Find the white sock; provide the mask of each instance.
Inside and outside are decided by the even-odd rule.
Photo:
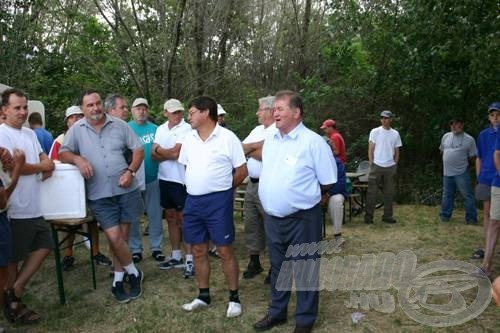
[[[191,254],[186,254],[185,259],[186,257],[186,262],[193,262],[193,255]]]
[[[182,258],[182,254],[181,250],[172,250],[171,257],[172,258],[177,260],[181,260]]]
[[[122,282],[124,277],[124,273],[123,271],[119,272],[115,271],[114,274],[113,287],[116,287],[116,282]]]
[[[131,275],[135,275],[136,277],[140,274],[132,261],[129,265],[123,267],[128,274]]]

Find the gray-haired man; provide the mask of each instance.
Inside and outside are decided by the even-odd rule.
[[[271,131],[276,129],[274,124],[273,109],[274,96],[268,96],[259,99],[259,107],[256,113],[260,125],[255,127],[243,141],[243,147],[245,154],[248,159],[247,164],[249,179],[246,189],[244,205],[244,216],[245,236],[246,246],[249,252],[250,258],[247,269],[243,274],[244,279],[251,279],[263,271],[260,261],[259,255],[265,248],[266,237],[264,226],[264,212],[258,194],[259,179],[262,168],[262,147],[265,139]],[[269,274],[265,281],[269,283]]]

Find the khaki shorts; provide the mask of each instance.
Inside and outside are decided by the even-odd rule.
[[[31,252],[35,251],[42,248],[53,249],[53,243],[48,223],[44,219],[43,217],[36,217],[38,218],[20,219],[11,219],[12,241],[12,253],[11,262],[16,263],[25,260]]]
[[[500,187],[492,186],[491,189],[491,198],[490,215],[490,219],[494,219],[495,220],[500,221]]]

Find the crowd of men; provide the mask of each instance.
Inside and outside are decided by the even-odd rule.
[[[0,287],[4,290],[5,315],[12,322],[31,323],[39,320],[41,316],[21,302],[23,290],[53,246],[48,227],[42,216],[38,195],[41,182],[52,175],[58,161],[75,165],[85,180],[88,206],[107,239],[111,260],[99,251],[97,223],[88,225],[94,241],[91,250],[96,263],[112,266],[113,278],[111,293],[119,303],[126,303],[142,296],[144,273],[138,266],[144,255],[140,220],[146,215],[150,254],[163,270],[182,269],[183,278],[195,278],[199,290],[193,300],[182,305],[182,310],[191,311],[205,308],[211,303],[209,254],[213,244],[217,249],[228,290],[227,318],[242,315],[239,291],[239,266],[234,252],[235,228],[233,218],[234,191],[248,177],[244,205],[244,233],[249,260],[242,278],[251,279],[264,271],[260,257],[267,247],[270,265],[265,281],[270,284],[271,299],[265,316],[253,325],[255,330],[264,331],[285,323],[294,279],[300,279],[300,271],[277,282],[283,262],[320,259],[319,252],[287,253],[288,246],[318,243],[322,238],[323,206],[329,210],[336,240],[341,240],[344,201],[349,198],[345,165],[347,158],[345,143],[334,119],[326,119],[320,128],[326,136],[326,140],[303,124],[304,107],[300,96],[291,90],[258,99],[257,125],[242,142],[226,127],[223,107],[210,97],[200,96],[187,102],[187,109],[178,99],[167,99],[163,108],[166,121],[158,127],[150,120],[148,100],[138,97],[132,102],[130,122],[126,98],[117,94],[108,95],[103,101],[98,91],[86,90],[81,94],[78,105],[70,106],[65,113],[66,131],[53,140],[50,148],[44,147],[49,137],[42,129],[40,116],[29,117],[32,130],[22,126],[28,117],[27,96],[18,89],[8,89],[2,95],[2,111],[5,119],[0,128],[0,158],[6,178],[0,177]],[[373,224],[376,191],[382,187],[384,204],[383,223],[396,223],[393,213],[394,180],[402,144],[399,133],[390,126],[395,114],[386,110],[380,113],[381,126],[372,129],[369,136],[368,155],[370,166],[364,221]],[[492,252],[500,229],[498,172],[495,168],[493,154],[500,161],[499,141],[496,128],[500,119],[499,102],[489,107],[491,128],[482,132],[478,141],[478,198],[485,203],[486,252],[482,270],[490,275]],[[465,153],[466,170],[469,158],[476,155],[474,139],[462,132],[463,122],[456,120],[450,123],[452,132],[444,136],[441,146],[445,170],[441,220],[446,221],[451,217],[455,187],[459,188],[467,202],[466,223],[477,223],[477,217],[469,202],[470,180],[463,175],[464,160],[460,154]],[[310,332],[317,317],[319,300],[318,284],[319,264],[310,274],[308,289],[296,293],[295,332]],[[71,238],[62,264],[65,270],[71,269],[74,262]],[[166,217],[171,254],[167,257],[163,254],[164,242],[163,217]]]

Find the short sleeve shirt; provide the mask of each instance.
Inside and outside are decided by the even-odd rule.
[[[440,147],[439,147],[443,155],[443,172],[444,176],[454,176],[462,174],[467,171],[469,164],[469,159],[476,156],[476,146],[474,138],[464,132],[457,135],[452,132],[447,132],[442,138]]]
[[[173,148],[179,142],[181,145],[186,135],[192,131],[191,126],[182,119],[180,123],[169,129],[169,123],[167,122],[159,126],[156,132],[155,143],[159,144],[162,148],[167,149]],[[162,180],[184,184],[185,182],[185,166],[181,164],[176,160],[166,160],[160,162],[159,165],[158,178]]]
[[[131,120],[128,124],[133,130],[142,144],[144,149],[144,159],[143,163],[145,172],[145,180],[147,184],[148,184],[154,181],[158,178],[158,162],[151,159],[151,152],[152,146],[154,142],[155,134],[158,126],[148,121],[141,125],[138,124]]]
[[[483,130],[479,135],[477,141],[477,156],[481,161],[481,166],[477,180],[480,183],[490,186],[494,177],[496,173],[496,169],[494,163],[493,157],[495,149],[495,143],[497,135],[497,131],[492,127],[490,127]]]
[[[19,219],[34,218],[42,215],[41,210],[40,190],[41,190],[41,174],[32,174],[30,175],[24,175],[20,176],[18,183],[10,198],[10,205],[8,212],[9,217]],[[2,146],[9,150],[12,155],[13,149],[16,148],[24,151],[25,155],[26,163],[33,164],[38,164],[40,161],[40,155],[43,151],[39,142],[35,134],[31,129],[23,127],[19,129],[11,127],[4,123],[0,127],[0,141]]]
[[[379,127],[372,129],[369,136],[369,141],[375,144],[373,160],[374,164],[383,167],[390,167],[396,164],[394,159],[394,155],[395,149],[401,147],[402,145],[401,139],[398,131],[391,128],[385,130],[381,125]]]
[[[273,133],[276,129],[274,122],[273,124],[264,129],[264,125],[260,125],[254,128],[250,133],[243,141],[244,144],[253,143],[263,141],[272,131]],[[253,178],[260,178],[262,167],[262,162],[254,158],[250,157],[247,162],[247,165],[249,176]]]
[[[332,146],[332,152],[334,147],[338,149],[339,151],[338,156],[344,165],[347,161],[345,142],[342,136],[339,132],[335,132],[331,134],[330,138],[330,142]]]
[[[94,174],[91,178],[86,180],[87,199],[94,200],[119,195],[133,191],[140,187],[136,178],[134,178],[132,185],[126,188],[118,186],[120,176],[125,172],[128,167],[123,153],[126,148],[132,150],[141,149],[142,146],[132,129],[122,120],[105,114],[105,122],[99,133],[87,122],[86,118],[78,120],[67,132],[59,152],[70,151],[85,158],[92,166]]]
[[[191,195],[202,195],[210,193],[228,190],[232,187],[233,175],[233,169],[244,165],[246,162],[243,149],[240,141],[233,132],[217,124],[208,138],[204,142],[199,136],[197,130],[192,130],[186,136],[181,148],[178,162],[186,166],[185,181],[187,192]]]
[[[321,192],[320,185],[334,184],[337,180],[337,173],[336,164],[331,149],[322,137],[310,130],[300,123],[289,133],[284,136],[277,130],[265,140],[262,153],[262,159],[263,167],[259,184],[259,198],[266,213],[273,216],[284,217],[292,214],[300,210],[310,209],[321,201]]]

